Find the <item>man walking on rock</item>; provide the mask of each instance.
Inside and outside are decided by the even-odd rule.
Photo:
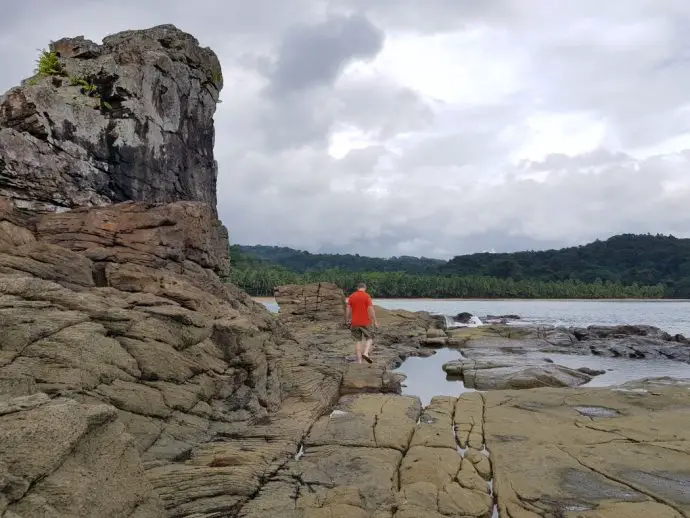
[[[366,284],[360,283],[357,287],[357,291],[352,294],[348,299],[346,314],[346,320],[356,341],[356,353],[357,363],[362,363],[362,359],[371,364],[370,352],[373,345],[374,328],[378,328],[378,324],[371,296],[366,291]]]

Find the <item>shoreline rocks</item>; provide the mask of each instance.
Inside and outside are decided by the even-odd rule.
[[[436,325],[428,331],[424,344],[434,348],[446,347],[459,348],[473,347],[516,348],[539,350],[544,352],[638,359],[663,359],[690,363],[690,340],[682,335],[672,335],[654,326],[636,325],[606,326],[590,326],[586,328],[527,325],[516,326],[499,323],[492,323],[474,327],[461,327],[447,328],[436,314],[433,318]]]
[[[471,359],[449,362],[443,365],[443,371],[450,377],[456,377],[463,380],[466,387],[481,390],[531,389],[545,387],[576,387],[587,383],[592,380],[592,376],[583,372],[547,362],[525,361],[520,358],[512,358],[504,356],[497,358],[485,358]]]

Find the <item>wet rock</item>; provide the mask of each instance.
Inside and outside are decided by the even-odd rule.
[[[687,487],[687,447],[689,418],[686,387],[671,387],[656,388],[655,393],[624,392],[608,389],[546,389],[535,391],[487,392],[484,431],[491,460],[500,513],[514,516],[549,515],[578,510],[583,516],[645,516],[648,511],[657,516],[682,516],[690,511]],[[506,440],[514,436],[521,440]]]
[[[463,324],[468,324],[471,320],[473,316],[471,313],[465,312],[461,312],[454,316],[454,318],[455,322]]]
[[[581,414],[585,416],[592,417],[616,417],[621,414],[616,410],[598,406],[583,406],[581,407],[572,407]]]
[[[581,367],[575,370],[577,370],[577,371],[588,375],[593,377],[605,374],[607,372],[604,370],[593,369],[586,367]]]
[[[444,337],[428,337],[423,339],[421,343],[426,347],[435,348],[440,348],[445,347],[448,343],[448,338]]]
[[[478,359],[455,361],[444,364],[443,369],[448,375],[462,378],[466,386],[480,390],[517,389],[524,389],[544,387],[551,387],[578,386],[591,381],[591,376],[569,368],[554,364],[539,362],[529,362],[516,358],[504,357]]]
[[[571,328],[540,326],[513,326],[494,323],[473,328],[448,329],[449,342],[461,347],[483,349],[505,349],[538,350],[549,353],[579,354],[634,359],[668,359],[690,363],[690,345],[683,341],[684,337],[672,336],[653,326],[593,326],[589,328]]]

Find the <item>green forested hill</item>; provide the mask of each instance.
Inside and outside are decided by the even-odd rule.
[[[449,261],[412,257],[374,258],[348,254],[314,254],[284,247],[258,246],[233,246],[231,252],[233,267],[233,280],[252,294],[270,295],[274,285],[290,282],[332,281],[349,290],[360,280],[365,280],[378,296],[403,297],[515,297],[554,298],[665,297],[690,298],[690,239],[679,239],[672,236],[623,234],[585,245],[555,250],[508,253],[482,253],[458,256]]]
[[[572,279],[588,283],[603,281],[619,282],[626,285],[651,285],[664,284],[668,296],[690,297],[690,239],[679,239],[672,236],[623,234],[612,237],[604,241],[596,241],[585,245],[555,250],[492,254],[485,253],[457,256],[440,267],[439,273],[463,276],[468,275],[481,275],[504,279],[536,279],[544,281],[556,281]]]
[[[248,246],[240,245],[236,248],[241,252],[250,254],[256,257],[282,266],[297,273],[303,273],[320,271],[332,269],[340,269],[355,272],[365,272],[369,271],[386,272],[430,273],[446,263],[444,260],[406,256],[387,258],[378,258],[362,256],[358,254],[315,254],[286,247],[266,246]]]

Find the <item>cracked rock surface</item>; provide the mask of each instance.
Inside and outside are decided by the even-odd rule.
[[[312,422],[336,400],[343,371],[309,358],[304,347],[263,307],[235,287],[223,284],[217,274],[226,270],[227,236],[207,205],[190,201],[163,205],[129,203],[66,212],[30,215],[5,202],[0,208],[5,243],[0,253],[0,405],[17,405],[15,398],[54,398],[54,402],[2,416],[2,430],[12,434],[1,441],[0,478],[7,487],[0,494],[5,518],[36,516],[40,508],[45,516],[185,516],[200,513],[230,515],[259,488],[261,480],[293,455]],[[69,442],[62,450],[43,448],[31,428],[45,428],[45,442]],[[74,420],[83,412],[85,424],[56,418],[61,408],[74,409]],[[103,470],[104,480],[88,476],[88,465]],[[88,496],[99,479],[104,487]],[[57,465],[72,466],[72,471],[54,470]],[[34,469],[27,463],[35,455],[39,461]],[[89,505],[89,498],[99,498],[99,505]],[[67,499],[66,491],[80,496]]]
[[[459,422],[455,421],[456,409],[479,409],[481,413],[475,417],[481,421],[483,403],[480,394],[471,395],[461,400],[451,397],[437,397],[423,410],[417,397],[382,394],[361,394],[342,397],[331,414],[324,416],[315,423],[305,440],[303,456],[289,461],[268,480],[256,497],[242,508],[240,516],[250,518],[263,516],[308,517],[355,517],[398,518],[454,516],[463,517],[487,517],[491,515],[493,502],[488,482],[492,478],[488,457],[475,450],[459,451],[454,431],[470,418],[465,414]]]
[[[647,389],[590,389],[586,390],[548,389],[486,392],[484,431],[494,471],[494,482],[501,516],[517,517],[556,516],[581,517],[681,517],[690,515],[690,393],[687,386],[653,386]]]

